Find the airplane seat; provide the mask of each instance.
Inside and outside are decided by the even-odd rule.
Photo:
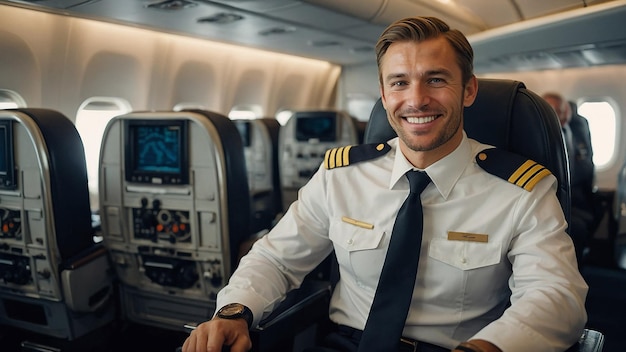
[[[568,222],[570,218],[570,189],[568,161],[559,122],[551,107],[535,93],[527,89],[523,83],[518,81],[497,79],[478,79],[478,94],[473,105],[464,109],[464,128],[468,136],[481,142],[514,152],[529,158],[541,164],[550,170],[558,180],[557,195]],[[379,99],[373,108],[365,133],[364,143],[384,142],[397,136],[389,124],[381,99]],[[580,340],[580,342],[567,351],[596,352],[602,350],[604,336],[601,332],[586,328]]]
[[[113,278],[105,247],[94,241],[88,190],[86,164],[82,141],[72,122],[56,110],[27,108],[0,111],[0,212],[1,216],[0,255],[0,324],[62,340],[75,340],[112,322],[115,317],[112,286]]]
[[[352,119],[356,129],[358,138],[358,144],[362,144],[364,140],[365,128],[366,130],[367,122],[365,121],[361,121],[354,117],[352,117]]]
[[[286,209],[297,197],[297,192],[312,176],[317,170],[323,161],[325,153],[328,149],[341,146],[359,144],[358,132],[352,117],[343,111],[326,110],[318,111],[296,111],[283,127],[281,127],[279,135],[279,163],[283,205]]]
[[[99,168],[99,184],[102,236],[120,281],[120,297],[123,317],[138,324],[154,326],[182,332],[185,322],[210,320],[215,309],[216,294],[225,284],[238,263],[240,246],[250,235],[250,201],[242,139],[234,123],[224,115],[202,110],[187,110],[176,112],[133,112],[115,117],[107,124],[103,137]]]
[[[274,205],[275,217],[280,215],[284,210],[280,189],[281,189],[280,177],[279,154],[279,139],[281,124],[274,118],[261,118],[260,120],[266,127],[272,142],[272,156],[273,156],[271,165],[272,173],[273,199]],[[274,217],[274,222],[277,220]]]
[[[245,161],[251,200],[252,215],[251,224],[251,233],[257,233],[261,231],[270,229],[274,225],[276,217],[282,212],[282,202],[278,169],[278,136],[280,128],[280,124],[276,119],[270,118],[250,119],[234,120],[242,137],[244,147]]]

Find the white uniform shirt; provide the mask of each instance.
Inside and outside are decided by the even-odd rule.
[[[555,192],[557,179],[551,175],[543,179],[529,192],[483,170],[475,161],[475,155],[488,147],[464,136],[463,141],[455,151],[425,170],[433,181],[421,195],[424,212],[424,231],[414,296],[403,335],[412,338],[450,348],[467,339],[480,338],[490,341],[507,352],[564,350],[579,339],[586,320],[584,304],[588,288],[577,268],[572,242],[565,232],[566,223]],[[252,309],[256,323],[282,299],[286,291],[299,285],[303,277],[334,249],[339,263],[340,279],[331,298],[330,317],[334,322],[360,329],[364,328],[384,261],[397,212],[408,194],[409,184],[404,174],[413,167],[400,152],[397,138],[390,140],[391,151],[376,159],[330,170],[320,168],[308,184],[300,190],[299,198],[270,233],[255,244],[249,255],[243,258],[228,286],[218,294],[217,308],[229,302],[241,302]],[[488,242],[448,240],[449,231],[485,235]],[[374,226],[358,226],[345,221],[344,217]]]

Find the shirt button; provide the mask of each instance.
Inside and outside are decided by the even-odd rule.
[[[466,258],[462,258],[461,261],[462,264],[467,264],[467,259]]]
[[[348,245],[352,245],[353,243],[353,239],[349,239],[347,242]]]

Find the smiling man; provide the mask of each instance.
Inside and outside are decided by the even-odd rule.
[[[479,89],[472,69],[473,52],[464,35],[435,18],[417,17],[396,21],[383,32],[376,47],[382,100],[391,125],[399,136],[381,144],[338,148],[327,152],[325,161],[275,228],[255,244],[218,297],[218,312],[213,320],[201,324],[184,343],[184,351],[218,351],[224,343],[234,352],[246,351],[251,345],[248,330],[276,307],[288,290],[298,287],[306,275],[332,251],[336,256],[341,276],[332,294],[329,315],[336,328],[319,347],[309,351],[351,351],[370,352],[410,351],[433,352],[451,351],[481,352],[563,351],[577,341],[587,320],[584,305],[587,286],[577,270],[573,244],[565,230],[567,225],[555,192],[557,180],[546,170],[537,174],[533,187],[522,188],[488,172],[490,159],[516,166],[521,158],[468,138],[463,130],[463,108],[472,104]],[[424,190],[416,190],[413,171],[421,172]],[[403,237],[413,237],[412,245],[397,244]],[[407,226],[405,214],[421,221]],[[422,207],[405,207],[405,198]]]

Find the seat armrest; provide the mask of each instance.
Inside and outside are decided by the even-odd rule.
[[[313,280],[306,280],[300,288],[289,293],[284,301],[268,316],[263,319],[258,325],[250,331],[254,352],[262,352],[294,350],[295,346],[305,347],[314,346],[317,339],[317,332],[324,323],[328,321],[328,313],[330,298],[330,285],[329,281]]]
[[[319,303],[325,303],[325,307],[323,312],[325,317],[328,315],[328,305],[330,297],[330,283],[325,281],[313,280],[309,280],[304,282],[300,288],[289,293],[284,301],[268,316],[261,321],[258,326],[252,329],[252,331],[263,331],[271,328],[275,325],[287,322],[291,319],[300,318],[298,322],[303,321],[301,318],[305,320],[309,320],[302,316],[309,309]]]
[[[97,245],[68,261],[61,271],[61,279],[64,298],[69,309],[75,312],[85,313],[97,311],[105,306],[109,302],[113,295],[113,279],[114,275],[110,266],[106,249],[101,246]]]
[[[565,352],[602,352],[604,343],[604,335],[600,332],[595,330],[589,329],[585,329],[578,342],[573,346]]]

